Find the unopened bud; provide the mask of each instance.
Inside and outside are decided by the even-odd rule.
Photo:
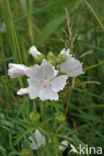
[[[62,122],[66,120],[65,115],[61,112],[55,114],[55,118],[60,122]]]
[[[30,120],[34,121],[38,121],[40,118],[40,113],[36,112],[38,111],[33,111],[30,115]]]
[[[49,52],[47,56],[47,60],[53,65],[55,66],[56,64],[56,59],[55,55],[51,52]]]
[[[63,64],[61,63],[65,62],[66,58],[66,54],[60,54],[62,55],[58,55],[56,59],[57,64]]]
[[[45,57],[41,52],[39,52],[35,46],[33,46],[29,49],[29,53],[36,59],[36,63],[41,63],[42,61]]]
[[[38,56],[38,58],[36,60],[37,63],[41,63],[42,61],[45,57],[41,52]]]
[[[33,47],[30,47],[29,52],[33,57],[37,59],[39,57],[37,56],[41,54],[40,53],[35,46],[31,46]]]
[[[28,93],[28,88],[21,88],[18,92],[17,90],[17,95],[23,95]]]

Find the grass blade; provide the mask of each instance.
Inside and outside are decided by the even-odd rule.
[[[44,42],[58,27],[64,22],[65,18],[65,13],[63,13],[63,14],[50,21],[45,27],[42,31],[40,35],[39,34],[37,41],[36,39],[35,45],[38,46]],[[82,1],[82,0],[78,1],[76,1],[73,3],[72,4],[68,9],[68,12],[71,13],[75,11],[78,7]]]
[[[104,32],[104,26],[101,21],[96,14],[96,13],[92,7],[91,7],[90,3],[86,0],[85,1],[85,3],[88,7],[92,13],[95,17],[99,24],[103,30]]]

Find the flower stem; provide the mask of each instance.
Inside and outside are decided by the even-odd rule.
[[[72,93],[72,89],[74,88],[75,80],[75,78],[72,78],[72,85],[70,89],[69,87],[69,95],[66,106],[65,111],[65,115],[66,117],[67,113],[70,101]]]
[[[103,60],[97,64],[84,68],[84,71],[86,71],[97,67],[103,64],[104,64],[104,60]]]
[[[45,119],[45,102],[42,102],[41,105],[40,109],[41,107],[41,113],[42,121],[46,120]]]

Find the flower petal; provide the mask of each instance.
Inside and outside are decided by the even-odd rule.
[[[48,87],[42,89],[39,94],[40,99],[43,101],[50,99],[51,100],[58,100],[59,97],[58,96],[57,92],[53,91],[51,87],[48,86]]]
[[[56,71],[54,68],[48,61],[44,59],[41,65],[42,67],[43,65],[44,76],[45,74],[45,79],[49,79],[49,80],[54,78],[57,73],[57,69]]]
[[[28,91],[30,98],[30,99],[34,99],[38,97],[39,95],[39,93],[42,88],[42,83],[31,78],[29,80],[28,78],[29,88],[28,86]]]
[[[32,150],[35,150],[39,148],[38,146],[34,141],[32,137],[33,136],[30,136],[28,137],[30,141],[31,141],[30,146]]]
[[[75,77],[81,74],[84,74],[82,66],[82,62],[81,64],[80,61],[74,58],[69,55],[68,57],[67,55],[66,61],[62,64],[61,64],[60,68],[61,66],[61,72],[65,73],[70,77]]]
[[[66,54],[68,57],[68,55],[72,56],[70,53],[70,49],[67,49],[65,48],[61,50],[60,55],[62,54]]]
[[[42,146],[40,145],[45,145],[46,143],[45,138],[46,137],[42,135],[38,129],[36,129],[34,134],[37,141],[38,147]]]
[[[54,77],[56,77],[57,76],[59,71],[55,69],[54,65],[53,67],[54,73]]]
[[[33,78],[38,81],[41,81],[45,79],[44,70],[43,72],[43,67],[40,66],[36,64],[37,65],[35,65],[27,70],[26,69],[25,73],[28,77]]]
[[[43,63],[39,66],[40,65],[35,65],[27,70],[26,69],[25,73],[28,77],[33,78],[38,81],[41,81],[45,79],[51,79],[55,77],[58,72],[56,69],[55,71],[55,69],[48,61],[44,59],[42,62]]]
[[[25,75],[25,71],[30,68],[22,64],[19,64],[9,63],[8,76],[9,74],[10,78],[14,78]]]
[[[53,89],[57,92],[61,90],[63,90],[63,89],[66,84],[66,80],[69,78],[65,75],[61,75],[63,76],[59,76],[55,78],[54,79],[51,83]]]
[[[37,59],[39,57],[37,56],[41,54],[40,53],[35,46],[31,46],[33,47],[30,47],[29,52],[33,57]]]

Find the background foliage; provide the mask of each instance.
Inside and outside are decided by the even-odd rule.
[[[66,139],[71,143],[78,147],[80,143],[84,145],[87,144],[90,146],[99,146],[103,147],[104,143],[104,103],[104,64],[104,24],[103,26],[104,20],[104,0],[91,0],[39,0],[20,0],[16,1],[10,0],[0,0],[0,156],[13,156],[20,155],[27,156],[24,152],[26,148],[31,154],[28,155],[50,156],[68,155],[67,150],[62,153],[58,149],[61,140]],[[73,35],[77,34],[77,36],[74,45],[74,56],[84,63],[85,74],[75,79],[75,88],[73,88],[66,120],[64,117],[64,112],[66,104],[68,100],[68,88],[70,85],[66,87],[64,93],[60,93],[60,100],[57,102],[50,102],[48,101],[43,105],[39,99],[33,100],[29,100],[29,96],[18,97],[15,92],[21,87],[25,87],[27,83],[25,77],[21,78],[13,79],[8,78],[7,70],[9,62],[26,64],[28,66],[34,64],[34,60],[28,53],[29,47],[35,44],[42,53],[46,54],[51,50],[56,56],[65,45],[67,38],[64,32],[68,33],[65,10],[66,6],[70,15]],[[33,131],[37,128],[45,135],[47,139],[52,138],[52,143],[41,149],[33,153],[29,146],[28,136],[33,134]],[[33,116],[31,119],[30,115],[33,111]],[[72,82],[70,78],[68,82]],[[39,119],[39,113],[41,116]]]

